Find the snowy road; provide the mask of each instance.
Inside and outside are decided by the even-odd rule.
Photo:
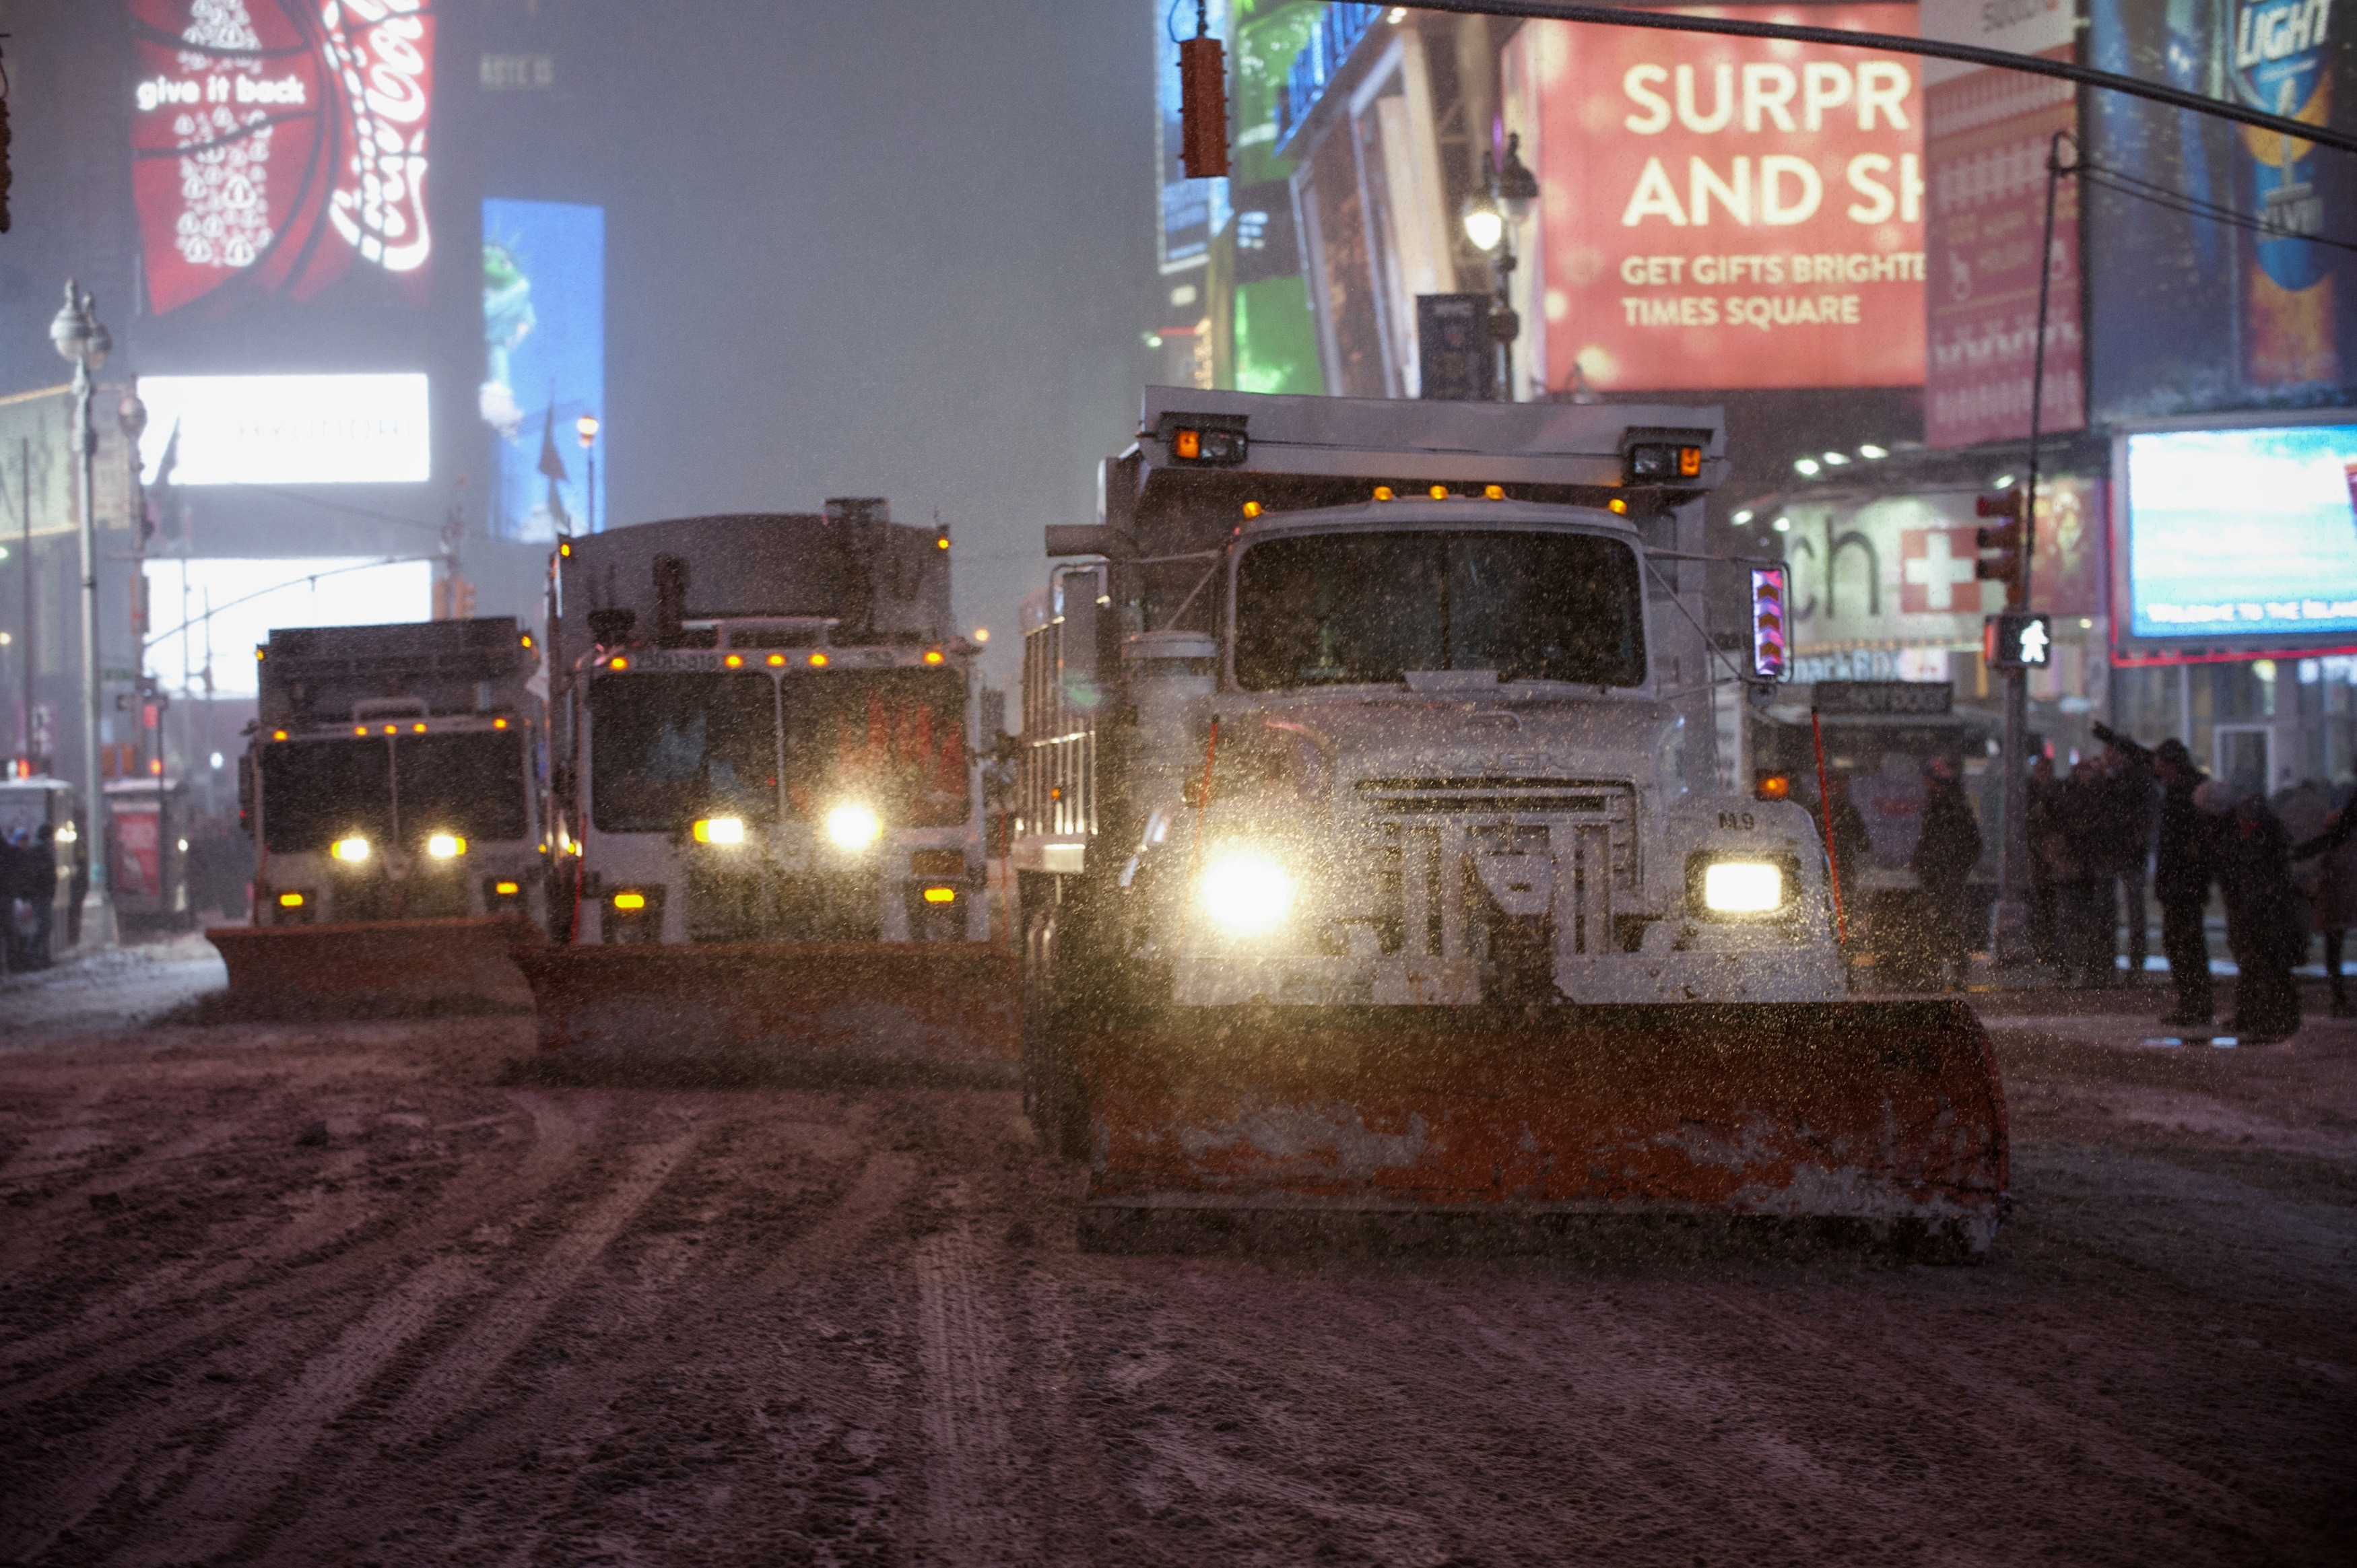
[[[2357,1026],[2316,1025],[2293,1046],[2236,1051],[2137,1047],[2134,1027],[1995,1026],[2013,1112],[2019,1212],[1986,1267],[1903,1268],[1869,1260],[1185,1259],[1082,1255],[1071,1242],[1080,1173],[1040,1155],[1010,1093],[973,1090],[689,1092],[536,1087],[505,1072],[530,1047],[529,1020],[142,1028],[125,1020],[209,980],[186,955],[0,996],[0,1561],[44,1563],[2345,1563],[2357,1513]]]

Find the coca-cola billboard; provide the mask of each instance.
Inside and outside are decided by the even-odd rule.
[[[425,201],[435,22],[425,0],[131,0],[137,72],[133,102],[134,180],[151,309],[165,314],[208,296],[256,293],[309,299],[358,270],[382,280],[390,296],[420,302],[434,242]]]

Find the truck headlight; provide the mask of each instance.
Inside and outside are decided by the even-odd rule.
[[[1200,897],[1205,911],[1218,926],[1234,935],[1250,935],[1268,930],[1279,923],[1287,913],[1293,894],[1292,877],[1283,867],[1265,856],[1249,852],[1232,852],[1213,860],[1200,883]]]
[[[352,835],[336,841],[330,848],[334,859],[350,864],[358,864],[367,860],[371,853],[371,845],[363,836]]]
[[[1738,860],[1717,860],[1705,866],[1702,880],[1703,906],[1717,914],[1771,914],[1785,903],[1785,879],[1783,868],[1770,862]]]
[[[463,837],[446,832],[436,832],[428,836],[425,852],[432,859],[447,860],[462,855],[466,852],[467,843]]]
[[[880,819],[871,808],[856,802],[848,802],[833,807],[824,817],[824,831],[829,841],[839,848],[848,851],[865,850],[876,843],[884,830]]]
[[[692,831],[694,841],[700,843],[725,845],[741,844],[745,838],[745,824],[743,819],[735,816],[695,820]]]

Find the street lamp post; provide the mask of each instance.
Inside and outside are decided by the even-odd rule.
[[[1501,396],[1503,401],[1515,401],[1513,346],[1520,330],[1519,315],[1512,308],[1512,279],[1519,263],[1512,242],[1512,225],[1525,217],[1540,194],[1535,177],[1519,157],[1519,134],[1510,134],[1502,166],[1490,154],[1484,153],[1482,184],[1464,203],[1461,219],[1467,239],[1491,260],[1496,294],[1488,319],[1489,335],[1501,356]]]
[[[593,534],[597,532],[597,497],[595,445],[599,427],[598,420],[593,415],[586,413],[576,420],[576,434],[586,456],[587,467],[586,483],[587,490],[588,532]]]
[[[131,650],[135,683],[134,700],[139,718],[141,776],[160,775],[162,752],[160,716],[163,699],[159,691],[154,694],[158,717],[152,757],[149,752],[150,734],[148,725],[150,689],[145,664],[147,633],[151,626],[149,591],[145,571],[149,528],[143,484],[140,443],[149,417],[133,378],[118,406],[118,420],[125,440],[129,501],[133,532]]]
[[[80,546],[82,578],[82,693],[84,706],[83,766],[87,795],[84,816],[89,878],[81,920],[81,943],[89,948],[112,947],[116,940],[114,914],[109,893],[107,823],[100,760],[100,728],[102,717],[99,638],[98,558],[93,487],[96,434],[91,419],[95,374],[112,349],[111,334],[96,317],[92,297],[70,278],[64,304],[51,324],[50,336],[59,353],[74,365],[74,431],[80,493]]]

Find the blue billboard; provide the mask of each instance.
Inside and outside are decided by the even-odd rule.
[[[491,499],[490,532],[498,538],[544,542],[607,525],[602,431],[594,465],[576,431],[583,415],[604,420],[604,213],[598,206],[492,199],[483,201],[485,375],[480,392],[480,413],[498,444],[497,481]]]
[[[2132,638],[2229,646],[2271,639],[2294,643],[2357,634],[2357,424],[2137,433],[2126,437],[2128,630]]]

